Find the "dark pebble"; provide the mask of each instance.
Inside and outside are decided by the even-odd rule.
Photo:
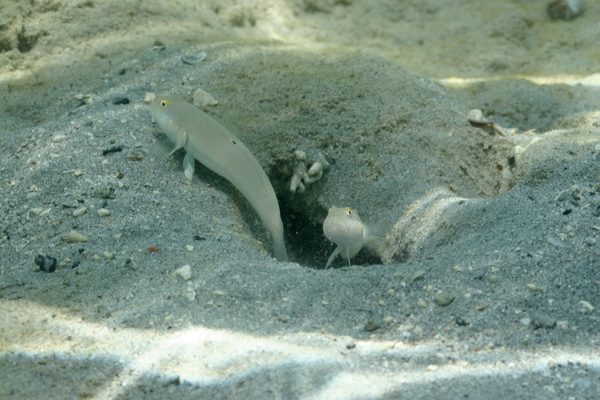
[[[102,155],[103,153],[103,156],[109,155],[117,152],[121,152],[123,149],[124,148],[120,146],[116,146],[106,150],[103,150]]]
[[[551,329],[556,327],[556,320],[551,316],[543,312],[539,311],[534,311],[530,313],[531,324],[534,329],[538,329],[542,328]]]
[[[119,97],[115,97],[112,101],[113,104],[118,105],[125,105],[130,103],[130,101],[127,97],[121,96],[117,96]]]
[[[180,376],[177,374],[171,374],[166,376],[159,378],[159,382],[164,385],[179,385],[181,381],[180,380]]]
[[[37,255],[34,260],[35,264],[39,266],[41,270],[50,273],[55,271],[57,262],[56,258],[49,256]]]
[[[91,189],[91,194],[90,192],[91,197],[97,198],[110,199],[115,199],[115,194],[114,196],[115,189],[114,187],[106,186],[102,186],[98,187],[95,187]]]
[[[198,235],[194,236],[193,239],[197,241],[201,241],[206,240],[206,238],[198,236]]]
[[[365,324],[365,325],[364,329],[367,331],[373,331],[379,329],[381,326],[371,320]]]
[[[468,324],[468,322],[461,317],[457,317],[456,320],[455,319],[457,325],[462,326],[467,326]]]
[[[548,4],[547,9],[548,16],[553,20],[562,20],[569,21],[579,16],[583,13],[583,9],[581,6],[580,2],[576,2],[574,6],[567,0],[553,0]]]

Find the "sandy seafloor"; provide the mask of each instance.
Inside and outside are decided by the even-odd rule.
[[[0,399],[596,399],[600,388],[600,2],[585,0],[583,13],[572,20],[550,20],[543,0],[466,1],[260,0],[256,1],[10,0],[0,10]],[[195,102],[238,134],[269,174],[282,208],[290,263],[273,260],[268,231],[245,200],[228,182],[198,165],[191,184],[182,173],[183,150],[166,159],[154,149],[161,130],[150,120],[149,98],[172,93]],[[322,269],[334,246],[322,235],[321,224],[331,205],[356,208],[363,219],[386,234],[378,253],[361,252],[349,267],[339,257],[328,270]],[[321,178],[292,193],[291,180],[325,159],[328,165]],[[466,118],[474,108],[502,128],[472,127]],[[68,244],[62,238],[75,230],[88,240]],[[57,264],[54,272],[40,271],[36,258]],[[186,64],[201,52],[207,53],[202,62]]]

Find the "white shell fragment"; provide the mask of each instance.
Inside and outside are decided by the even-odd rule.
[[[109,210],[102,208],[97,211],[97,214],[100,216],[107,216],[111,215],[111,212]]]
[[[197,89],[193,95],[193,104],[197,107],[204,109],[210,106],[214,106],[220,103],[215,99],[208,93],[202,89]]]
[[[206,52],[202,51],[200,53],[193,55],[183,55],[181,58],[184,63],[189,64],[191,65],[200,63],[202,61],[206,58],[207,54]]]
[[[88,240],[84,235],[74,230],[73,230],[68,233],[69,234],[63,235],[62,234],[61,239],[65,242],[69,243],[80,242],[87,242]]]
[[[590,304],[589,302],[582,300],[579,302],[587,311],[592,312],[595,310],[595,307]]]

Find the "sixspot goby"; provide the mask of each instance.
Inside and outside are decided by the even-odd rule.
[[[183,162],[183,166],[185,177],[191,180],[196,160],[231,182],[247,199],[264,222],[271,234],[275,258],[281,261],[287,261],[288,257],[283,238],[283,227],[278,202],[273,188],[265,172],[249,149],[230,131],[209,115],[182,99],[172,96],[159,96],[153,103],[151,107],[153,118],[167,135],[168,139],[167,150],[169,155],[181,148],[187,150]]]
[[[381,237],[373,231],[371,227],[363,223],[356,210],[344,207],[331,207],[323,224],[323,231],[325,236],[331,241],[338,245],[337,247],[328,259],[325,268],[328,268],[338,254],[347,260],[350,267],[350,259],[356,255],[364,246],[375,249],[382,243]]]

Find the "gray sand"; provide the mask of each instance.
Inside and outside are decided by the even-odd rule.
[[[297,399],[594,399],[600,391],[600,151],[599,4],[585,1],[585,12],[571,20],[552,21],[546,13],[547,1],[504,1],[491,2],[291,0],[249,1],[22,1],[0,8],[0,399]],[[279,195],[290,262],[273,260],[268,230],[244,198],[229,182],[198,164],[191,183],[182,172],[183,150],[165,159],[155,146],[164,135],[151,120],[148,102],[160,94],[178,95],[197,104],[237,134],[255,154]],[[339,256],[327,271],[323,265],[335,247],[322,234],[322,222],[332,206],[357,208],[363,220],[380,231],[384,243],[376,252],[361,251],[349,267]],[[471,109],[478,109],[497,125],[468,123]],[[325,167],[320,180],[307,173],[316,163]],[[87,240],[67,243],[74,230]],[[202,51],[207,58],[192,63]]]

